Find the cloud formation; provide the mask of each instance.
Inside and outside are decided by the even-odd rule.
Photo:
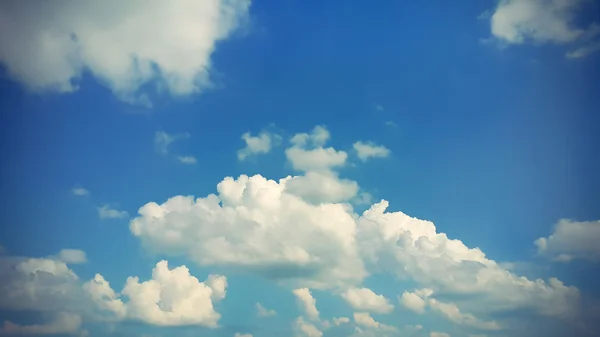
[[[353,147],[359,159],[364,162],[371,158],[383,158],[388,157],[391,152],[390,150],[383,146],[374,144],[373,142],[368,142],[364,143],[364,142],[359,141],[355,143],[354,142]]]
[[[352,288],[344,292],[340,295],[353,309],[361,311],[368,311],[378,313],[390,313],[395,307],[383,295],[379,295],[368,288]]]
[[[599,41],[593,42],[600,32],[600,25],[593,23],[587,26],[578,26],[577,16],[585,7],[587,0],[501,0],[498,4],[490,19],[491,33],[497,39],[507,44],[522,44],[527,43],[542,44],[546,43],[563,44],[579,44],[578,48],[566,54],[568,58],[573,58],[583,57],[597,50],[597,45]]]
[[[108,205],[104,205],[102,206],[97,208],[100,219],[119,219],[126,218],[130,215],[125,211],[114,209],[112,208]]]
[[[539,254],[560,262],[568,262],[574,259],[582,259],[595,262],[600,260],[600,247],[597,242],[600,242],[600,221],[589,221],[579,222],[566,219],[562,219],[554,226],[554,231],[550,236],[537,239],[534,243],[537,247]]]
[[[147,93],[147,86],[150,82],[173,95],[186,95],[199,92],[210,86],[211,58],[217,42],[228,38],[247,18],[250,4],[250,0],[218,0],[198,1],[188,0],[173,2],[135,0],[126,2],[110,0],[96,3],[57,1],[38,3],[28,3],[20,1],[3,1],[0,6],[0,62],[7,68],[9,75],[32,91],[72,92],[78,89],[78,80],[87,71],[124,101],[151,106]]]
[[[98,274],[91,280],[84,284],[84,290],[96,303],[99,307],[114,314],[118,319],[127,319],[138,320],[149,324],[161,326],[198,325],[213,328],[218,327],[217,323],[221,316],[215,310],[213,304],[224,298],[227,284],[224,276],[212,275],[203,283],[189,273],[188,269],[184,266],[169,269],[167,261],[160,261],[153,270],[151,280],[140,282],[138,277],[129,277],[124,288],[120,293],[128,298],[128,301],[123,301],[102,275]]]
[[[237,152],[238,159],[242,161],[249,157],[249,156],[269,153],[272,148],[276,143],[280,141],[280,136],[266,131],[262,131],[258,136],[252,136],[250,132],[244,133],[241,138],[245,143],[245,147],[241,149]]]

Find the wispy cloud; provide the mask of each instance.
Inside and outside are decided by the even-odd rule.
[[[162,155],[165,155],[169,153],[169,147],[172,142],[179,140],[188,139],[191,135],[188,133],[182,133],[171,135],[163,131],[157,131],[155,134],[154,141],[156,152]]]
[[[72,194],[78,196],[86,196],[90,194],[90,192],[86,189],[82,187],[78,186],[76,186],[71,189]]]
[[[102,206],[97,208],[100,219],[112,219],[127,218],[129,214],[125,211],[123,211],[111,208],[109,205],[104,205]]]
[[[193,156],[180,156],[177,158],[181,163],[190,165],[193,164],[197,163],[197,159]]]

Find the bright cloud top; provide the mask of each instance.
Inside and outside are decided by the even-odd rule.
[[[203,283],[189,273],[188,269],[184,266],[168,269],[168,261],[162,261],[157,264],[152,273],[152,279],[140,283],[139,277],[129,277],[124,288],[120,294],[128,297],[129,301],[125,302],[119,296],[110,286],[103,276],[99,274],[82,286],[86,293],[97,303],[99,307],[112,313],[119,319],[132,319],[160,326],[195,325],[210,327],[216,327],[221,315],[214,310],[213,302],[219,301],[225,297],[227,283],[225,276],[212,275]]]
[[[123,2],[110,0],[94,3],[56,1],[40,3],[31,3],[8,1],[0,4],[0,59],[12,77],[34,91],[44,91],[71,92],[77,89],[77,81],[86,70],[111,89],[117,96],[126,101],[148,105],[152,104],[141,88],[152,81],[174,95],[185,95],[195,93],[210,86],[211,56],[218,41],[225,39],[243,23],[248,14],[250,0],[217,0],[199,1],[187,0],[174,2],[152,1],[133,1]]]
[[[341,294],[341,296],[353,309],[363,311],[369,311],[379,313],[388,313],[392,311],[394,307],[383,295],[379,295],[367,288],[352,288]]]
[[[245,147],[239,150],[237,154],[239,160],[244,160],[248,157],[253,155],[264,154],[268,153],[274,145],[280,141],[280,136],[269,132],[263,131],[257,136],[252,136],[250,132],[244,133],[241,138],[245,143]]]

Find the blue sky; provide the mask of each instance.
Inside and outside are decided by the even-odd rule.
[[[429,337],[522,336],[593,336],[598,330],[599,303],[600,177],[598,122],[600,46],[598,3],[580,0],[433,1],[421,2],[393,1],[344,3],[305,1],[202,1],[75,4],[54,0],[41,5],[10,1],[0,4],[0,246],[0,316],[3,335],[100,336],[425,336]]]

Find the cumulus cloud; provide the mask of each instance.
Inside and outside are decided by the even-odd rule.
[[[85,304],[82,295],[78,276],[69,268],[67,264],[56,257],[39,258],[23,257],[0,256],[0,309],[8,310],[42,312],[83,312]]]
[[[169,148],[170,144],[178,140],[182,140],[187,139],[192,136],[188,133],[169,134],[163,131],[156,131],[154,139],[154,143],[156,152],[162,155],[167,155],[169,152]]]
[[[191,165],[197,163],[197,159],[193,156],[180,156],[176,158],[181,162],[181,163]]]
[[[452,303],[447,303],[439,301],[431,297],[433,290],[424,288],[416,290],[413,292],[404,292],[399,301],[408,309],[420,314],[425,313],[425,307],[427,306],[446,317],[449,320],[457,324],[471,327],[483,330],[500,330],[500,327],[497,322],[493,321],[486,322],[479,319],[472,314],[468,313],[462,313],[456,304]]]
[[[338,151],[331,147],[325,148],[323,147],[330,138],[330,132],[323,126],[316,126],[311,133],[299,133],[292,137],[290,141],[293,145],[285,151],[286,157],[296,171],[327,171],[344,166],[347,159],[347,153],[343,151]]]
[[[346,204],[326,204],[314,205],[286,192],[285,187],[289,177],[278,181],[268,180],[259,175],[251,177],[243,175],[237,179],[225,178],[217,187],[218,194],[196,199],[190,196],[175,196],[161,205],[151,202],[140,208],[138,217],[131,221],[130,228],[133,234],[141,239],[146,247],[155,251],[178,255],[185,255],[203,266],[225,266],[248,272],[255,273],[277,281],[298,281],[305,287],[316,288],[328,288],[339,285],[359,283],[366,274],[355,246],[356,223]]]
[[[89,195],[89,191],[83,187],[77,186],[71,189],[72,194],[78,196],[85,196]]]
[[[467,247],[462,241],[448,238],[446,234],[438,232],[433,223],[411,217],[401,212],[387,212],[388,202],[382,199],[360,215],[337,192],[316,196],[291,183],[298,177],[287,177],[276,181],[257,175],[250,177],[243,175],[236,179],[227,177],[217,185],[217,193],[205,197],[175,196],[161,203],[150,202],[139,209],[138,214],[130,223],[130,230],[151,252],[186,257],[202,266],[258,275],[291,289],[328,289],[340,294],[359,287],[366,276],[381,273],[390,273],[402,280],[414,281],[429,292],[455,295],[454,303],[435,302],[433,310],[447,317],[452,310],[460,308],[457,320],[468,326],[489,323],[480,320],[473,324],[471,317],[489,317],[495,313],[519,310],[542,316],[569,318],[578,315],[580,308],[580,295],[578,289],[553,278],[546,280],[522,277],[487,257],[480,249]],[[325,127],[317,127],[310,133],[297,134],[290,140],[292,148],[307,151],[323,148],[331,136]],[[313,157],[294,167],[305,170],[300,181],[311,181],[310,175],[317,174],[339,180],[333,166],[317,161]],[[406,293],[399,298],[401,305],[422,313],[429,304],[421,295],[416,296]],[[362,312],[368,312],[382,304],[364,300]],[[290,157],[288,148],[288,161],[293,162],[298,158]]]
[[[239,160],[244,160],[250,156],[254,155],[263,154],[269,153],[272,148],[276,143],[280,141],[280,136],[266,131],[262,131],[258,136],[252,136],[250,132],[244,133],[241,138],[245,143],[245,147],[239,150],[237,154]]]
[[[556,261],[564,262],[568,262],[574,259],[583,259],[591,261],[600,261],[600,246],[597,244],[600,240],[600,221],[589,221],[579,222],[566,219],[562,219],[555,225],[553,233],[548,237],[543,237],[538,239],[534,242],[540,255],[549,257]]]
[[[406,308],[416,313],[423,314],[425,311],[426,303],[426,299],[434,292],[430,289],[424,289],[420,289],[413,291],[415,292],[411,292],[405,291],[399,299],[400,303]]]
[[[41,324],[25,325],[21,325],[15,324],[9,321],[5,321],[0,331],[0,335],[7,335],[11,336],[22,335],[45,335],[68,334],[83,334],[80,330],[82,320],[80,315],[62,312],[57,314],[56,314],[53,320],[49,322]]]
[[[109,205],[104,205],[102,206],[97,208],[100,219],[117,219],[126,218],[129,216],[127,212],[111,208]]]
[[[213,303],[225,297],[226,280],[224,276],[212,275],[203,283],[189,273],[188,269],[184,266],[169,269],[167,261],[160,261],[153,270],[151,280],[140,282],[138,277],[129,277],[124,288],[120,293],[128,298],[126,302],[119,298],[102,275],[98,274],[84,285],[85,292],[103,309],[112,312],[118,319],[129,319],[138,320],[149,324],[161,326],[198,325],[212,328],[216,327],[221,315],[215,311]]]
[[[521,44],[530,42],[538,44],[549,43],[563,44],[570,43],[579,43],[585,45],[574,51],[568,53],[566,57],[581,57],[595,51],[597,42],[589,42],[589,40],[597,36],[600,31],[600,26],[594,23],[588,26],[578,26],[576,18],[588,0],[501,0],[498,4],[490,19],[492,36],[506,44]]]
[[[276,311],[272,309],[267,309],[262,305],[260,303],[256,303],[255,307],[256,307],[258,317],[269,317],[274,316],[276,315]]]
[[[0,61],[6,68],[11,77],[20,82],[33,91],[71,92],[77,90],[78,80],[84,72],[88,72],[122,99],[129,102],[147,105],[152,105],[145,91],[150,82],[173,95],[186,95],[199,92],[210,86],[211,57],[217,42],[225,39],[243,23],[247,16],[250,4],[250,0],[224,0],[163,2],[159,1],[131,1],[125,2],[109,0],[96,3],[57,1],[38,3],[28,3],[20,1],[4,1],[0,6]]]
[[[301,288],[293,291],[293,293],[296,297],[299,306],[305,315],[310,319],[315,321],[319,321],[319,312],[316,307],[316,299],[312,295],[309,289],[305,288]]]
[[[395,327],[378,322],[373,318],[371,317],[369,313],[365,312],[355,312],[353,315],[355,323],[360,326],[362,326],[366,328],[379,330],[386,331],[398,331]]]
[[[353,144],[353,147],[356,152],[359,159],[364,162],[371,158],[383,158],[388,157],[391,152],[390,150],[383,146],[377,145],[371,142],[363,143],[365,142],[358,141]]]
[[[294,327],[296,337],[323,337],[323,332],[310,322],[306,322],[302,317],[298,317],[295,322]]]
[[[329,203],[344,202],[352,199],[356,197],[359,190],[358,184],[354,181],[347,179],[340,179],[336,173],[327,171],[319,172],[308,172],[304,175],[291,177],[286,183],[286,192],[297,196],[306,201],[317,204],[329,202]]]
[[[383,295],[379,295],[368,288],[351,288],[340,295],[354,310],[367,311],[378,313],[388,313],[392,311],[394,307]]]

